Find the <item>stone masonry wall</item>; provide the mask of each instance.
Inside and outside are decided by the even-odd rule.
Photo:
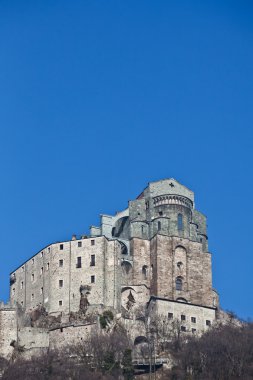
[[[184,298],[189,302],[207,306],[213,306],[212,301],[212,289],[211,266],[211,254],[202,251],[202,244],[185,239],[180,238],[157,235],[157,249],[156,253],[157,259],[157,267],[154,267],[154,270],[157,274],[157,296],[172,299]],[[176,287],[176,280],[178,277],[182,279],[182,290],[178,290]]]
[[[83,325],[73,325],[51,330],[49,332],[50,349],[59,349],[71,347],[72,345],[76,345],[81,344],[85,341],[89,333],[97,328],[97,324],[87,324]]]
[[[86,286],[89,303],[94,305],[105,304],[109,306],[117,308],[120,304],[121,270],[119,263],[121,252],[121,247],[119,242],[115,240],[109,240],[102,236],[100,237],[55,243],[40,252],[29,260],[14,272],[15,276],[15,281],[11,286],[11,300],[12,304],[19,303],[27,310],[35,309],[39,304],[45,306],[46,310],[51,313],[68,313],[71,311],[78,311],[80,302],[80,286]]]
[[[13,341],[17,341],[17,321],[16,310],[11,308],[4,308],[0,309],[0,356],[4,357],[8,359],[11,357],[13,351],[13,347],[9,345]]]
[[[149,310],[153,315],[158,317],[160,316],[166,320],[177,321],[181,326],[185,327],[185,332],[201,334],[209,329],[211,325],[215,322],[216,316],[216,311],[214,308],[210,308],[179,302],[171,301],[163,299],[151,299],[149,306]]]

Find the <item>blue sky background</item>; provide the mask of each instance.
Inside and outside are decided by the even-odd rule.
[[[0,155],[1,175],[0,198],[1,203],[0,222],[1,240],[0,299],[8,300],[9,272],[50,242],[69,239],[73,233],[80,234],[88,233],[89,224],[99,224],[99,213],[112,213],[127,207],[127,201],[136,197],[149,181],[172,176],[196,192],[196,207],[208,216],[210,250],[213,254],[213,284],[220,294],[221,305],[245,318],[253,318],[252,286],[253,249],[252,244],[253,219],[252,174],[253,104],[253,6],[251,1],[144,1],[52,0],[28,1],[0,0]]]

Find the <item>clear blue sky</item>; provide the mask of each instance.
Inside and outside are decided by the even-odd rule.
[[[44,246],[52,242],[71,238],[72,234],[88,233],[89,225],[99,223],[99,213],[112,213],[127,207],[127,201],[136,197],[149,181],[172,176],[196,192],[196,207],[208,216],[209,248],[213,255],[213,284],[219,292],[222,306],[233,311],[243,318],[253,317],[252,288],[253,249],[251,240],[253,228],[253,175],[252,171],[253,107],[253,1],[194,1],[140,0],[136,1],[54,0],[26,1],[0,0],[0,150],[1,176],[0,197],[1,201],[0,224],[1,235],[0,298],[8,300],[9,273]]]

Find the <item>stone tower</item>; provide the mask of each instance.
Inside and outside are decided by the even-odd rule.
[[[145,285],[149,291],[149,295],[184,302],[213,307],[218,305],[218,295],[212,288],[211,254],[208,250],[208,241],[206,223],[206,217],[195,209],[194,198],[194,193],[174,179],[172,178],[149,183],[136,200],[130,201],[127,209],[113,216],[101,215],[101,227],[91,227],[91,234],[104,235],[111,239],[118,239],[125,247],[125,254],[121,264],[123,269],[122,286],[136,286]]]

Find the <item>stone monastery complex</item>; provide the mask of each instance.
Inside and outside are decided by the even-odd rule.
[[[115,215],[101,215],[101,226],[90,226],[90,236],[73,237],[70,241],[59,242],[48,245],[12,272],[10,276],[10,301],[8,305],[2,304],[0,308],[0,356],[10,357],[13,349],[13,342],[17,342],[30,351],[67,344],[80,339],[90,326],[72,319],[74,315],[85,314],[99,315],[105,310],[111,310],[131,332],[134,341],[141,335],[145,334],[133,316],[136,309],[143,308],[148,315],[161,315],[167,319],[179,319],[182,332],[200,334],[207,329],[219,318],[219,296],[212,286],[212,271],[211,262],[212,256],[208,249],[206,218],[202,213],[195,209],[194,193],[174,179],[170,178],[150,183],[136,199],[129,202],[128,207]],[[50,326],[38,326],[25,323],[25,315],[32,315],[39,307],[58,323]]]

